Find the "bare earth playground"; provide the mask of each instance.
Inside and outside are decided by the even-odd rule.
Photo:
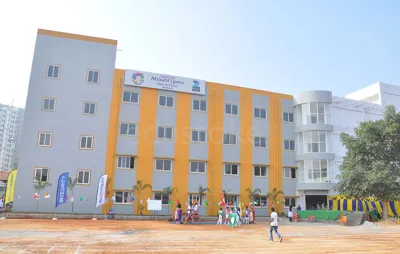
[[[162,221],[84,220],[61,219],[56,221],[49,219],[8,219],[0,221],[0,253],[162,253],[166,254],[183,253],[209,254],[214,253],[344,253],[398,253],[400,249],[400,228],[398,224],[390,223],[369,224],[353,227],[330,224],[301,222],[295,223],[281,222],[279,229],[284,238],[283,242],[268,242],[269,227],[266,221],[259,221],[254,225],[245,225],[232,229],[227,226],[205,225],[177,225]]]

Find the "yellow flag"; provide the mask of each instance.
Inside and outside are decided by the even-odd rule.
[[[10,172],[8,176],[6,192],[6,197],[4,206],[11,202],[13,202],[14,196],[15,187],[16,181],[17,171],[19,170],[14,170]]]

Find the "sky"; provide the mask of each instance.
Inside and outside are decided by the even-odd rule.
[[[116,68],[132,69],[180,76],[289,94],[294,94],[307,90],[331,90],[335,96],[342,96],[379,81],[400,86],[400,0],[335,0],[283,0],[279,1],[259,0],[205,0],[199,1],[177,0],[71,0],[67,1],[29,0],[0,0],[0,30],[2,34],[0,42],[0,103],[21,107],[25,106],[36,36],[38,28],[81,34],[118,40],[118,48]]]

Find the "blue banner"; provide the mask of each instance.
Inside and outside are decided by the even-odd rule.
[[[56,197],[56,208],[60,205],[66,203],[66,198],[67,194],[68,184],[69,172],[64,172],[66,173],[61,174],[58,180],[57,192]]]

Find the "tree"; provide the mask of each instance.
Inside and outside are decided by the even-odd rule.
[[[198,189],[198,193],[199,197],[201,200],[201,201],[203,200],[203,196],[208,192],[209,193],[211,193],[210,189],[206,187],[203,187],[201,184]],[[203,205],[202,203],[199,205]],[[199,201],[200,203],[200,200]]]
[[[253,190],[252,190],[249,188],[248,187],[245,191],[247,192],[248,196],[249,202],[254,202],[256,198],[260,196],[261,192],[261,190],[257,188]]]
[[[143,180],[137,180],[136,184],[132,187],[134,193],[137,193],[137,213],[140,215],[142,215],[142,212],[144,207],[140,202],[141,193],[147,189],[151,188],[153,187],[149,184],[145,184]]]
[[[52,184],[48,182],[46,182],[41,180],[40,177],[36,177],[38,178],[34,178],[34,188],[39,197],[38,196],[36,200],[37,204],[37,209],[36,213],[38,213],[39,207],[39,198],[41,193],[45,188],[53,186],[52,185]]]
[[[74,194],[74,188],[77,183],[77,178],[73,179],[70,176],[68,179],[68,188],[70,189],[72,196],[75,199]],[[76,201],[74,200],[73,200],[74,202],[72,202],[71,201],[72,207],[72,213],[74,213],[74,203]]]
[[[275,207],[275,202],[278,198],[280,195],[284,195],[284,192],[280,190],[276,189],[278,188],[273,188],[272,192],[268,193],[267,196],[267,200],[272,200],[272,207]],[[278,213],[278,208],[277,211]]]
[[[162,192],[164,196],[164,194],[167,195],[169,200],[171,199],[172,195],[174,192],[178,192],[178,189],[174,187],[171,186],[165,187]],[[168,202],[168,214],[170,214],[170,205]]]
[[[341,133],[341,141],[346,148],[347,152],[340,168],[339,183],[335,185],[335,190],[346,196],[357,199],[372,197],[383,202],[383,217],[388,219],[388,209],[389,201],[400,199],[400,113],[396,113],[395,106],[389,106],[385,108],[383,119],[375,121],[371,121],[361,122],[359,126],[355,129],[355,135],[353,136],[345,133]]]

